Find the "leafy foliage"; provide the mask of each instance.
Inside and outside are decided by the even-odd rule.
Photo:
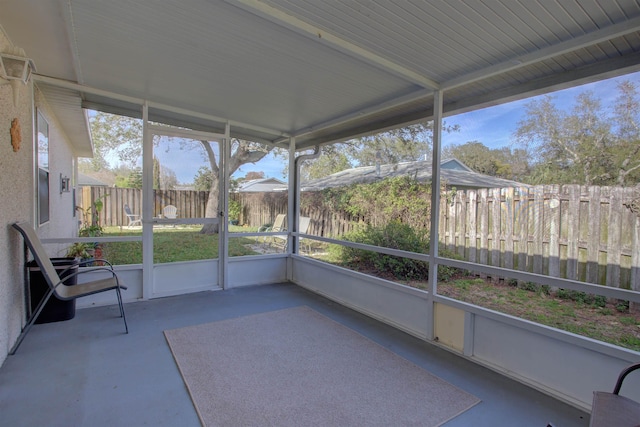
[[[93,201],[90,207],[85,210],[78,206],[77,209],[82,210],[83,220],[82,226],[79,230],[79,237],[97,237],[103,235],[103,228],[100,224],[100,213],[104,207],[104,203],[102,199],[110,195],[107,193]]]
[[[477,141],[471,141],[464,144],[448,146],[443,149],[443,158],[456,158],[475,171],[482,174],[515,180],[521,180],[526,176],[529,171],[529,165],[526,151],[522,149],[513,149],[506,147],[492,149]]]
[[[200,191],[209,191],[211,188],[213,180],[212,177],[211,169],[202,165],[198,170],[194,179],[194,186],[195,190]]]
[[[364,229],[352,232],[344,235],[344,240],[388,248],[397,249],[420,253],[428,253],[428,238],[418,233],[408,225],[393,221],[382,227],[368,226]],[[357,265],[361,268],[387,272],[400,279],[412,279],[428,277],[428,262],[390,255],[342,246],[341,261],[347,265]]]
[[[416,161],[430,157],[433,137],[433,122],[414,124],[400,128],[393,129],[380,133],[321,147],[322,156],[312,162],[305,162],[302,168],[301,173],[304,180],[319,178],[356,166],[372,166],[376,164],[392,164],[405,161]],[[459,130],[459,126],[449,126],[444,123],[443,132],[454,132]]]
[[[345,152],[339,149],[340,148],[337,144],[322,147],[322,154],[319,158],[304,165],[301,169],[301,175],[302,181],[306,181],[323,177],[351,168],[352,166],[351,162]]]
[[[230,220],[236,221],[238,220],[242,209],[240,202],[234,199],[230,199],[228,203],[228,216]]]
[[[429,262],[390,255],[367,250],[353,248],[345,246],[333,245],[331,257],[334,261],[363,272],[375,271],[383,276],[390,275],[399,280],[427,280],[429,271]],[[366,226],[365,228],[348,233],[343,236],[343,240],[387,248],[419,253],[429,253],[429,236],[425,231],[418,231],[406,224],[396,221],[392,221],[381,227]],[[438,271],[438,280],[448,280],[460,271],[456,268],[440,265]],[[442,256],[456,259],[460,257],[446,251],[439,251]]]
[[[590,90],[577,95],[573,108],[569,111],[560,110],[555,104],[552,95],[533,100],[526,105],[526,117],[519,122],[515,137],[517,142],[529,155],[532,160],[532,172],[526,182],[533,184],[561,184],[574,183],[590,185],[634,185],[640,181],[640,102],[635,85],[627,80],[618,85],[618,96],[612,113],[603,110],[600,100]]]
[[[142,146],[142,120],[100,112],[96,112],[90,116],[90,123],[92,138],[94,145],[94,155],[92,159],[88,159],[93,170],[110,169],[108,158],[116,158],[130,167],[134,167],[141,154]]]
[[[355,218],[360,217],[366,217],[369,223],[375,226],[385,224],[392,220],[400,221],[417,229],[429,230],[431,208],[430,199],[431,190],[429,183],[421,183],[411,177],[404,176],[385,179],[374,183],[364,184],[355,184],[350,186],[338,188],[330,188],[314,194],[306,194],[301,203],[303,208],[311,205],[328,206],[335,211],[343,211]]]

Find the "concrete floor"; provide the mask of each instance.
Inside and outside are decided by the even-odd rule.
[[[277,284],[221,291],[200,293],[133,303],[125,305],[130,332],[127,336],[116,306],[78,310],[74,320],[34,326],[14,357],[10,355],[0,369],[0,425],[14,426],[199,426],[199,421],[186,389],[164,338],[163,330],[303,305],[310,307],[366,336],[438,376],[479,397],[482,402],[449,422],[445,426],[536,426],[545,427],[549,423],[558,427],[587,426],[589,415],[581,411],[437,347],[427,343],[292,284]]]

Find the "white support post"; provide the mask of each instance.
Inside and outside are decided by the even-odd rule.
[[[429,267],[428,299],[427,334],[427,339],[432,341],[434,333],[435,314],[434,305],[434,296],[437,292],[437,276],[438,264],[435,260],[438,255],[438,237],[440,210],[440,175],[441,153],[442,123],[443,100],[442,91],[438,90],[434,91],[433,122],[433,143],[431,196],[430,241],[429,253],[431,260]]]
[[[295,206],[295,201],[297,200],[296,191],[296,181],[295,177],[296,171],[295,158],[296,152],[295,141],[295,137],[291,137],[289,141],[289,170],[288,174],[289,178],[288,187],[288,199],[287,222],[287,230],[291,231],[294,220],[299,211],[299,206]],[[287,279],[292,281],[292,262],[290,258],[287,263]],[[290,234],[287,239],[287,251],[290,255],[292,251],[292,238]]]
[[[154,251],[153,246],[153,224],[152,222],[153,214],[153,134],[149,131],[148,114],[148,104],[145,102],[142,107],[143,123],[143,146],[142,155],[143,159],[142,192],[142,212],[143,236],[142,240],[143,246],[143,278],[142,295],[143,299],[149,299],[153,293],[153,255]]]
[[[229,170],[230,146],[231,142],[230,135],[230,124],[226,121],[225,128],[225,137],[220,143],[220,158],[219,195],[219,211],[218,215],[219,221],[219,274],[218,283],[224,289],[228,289],[228,261],[229,257],[228,252],[229,244],[228,221],[229,185]]]

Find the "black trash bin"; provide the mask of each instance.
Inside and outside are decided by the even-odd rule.
[[[75,300],[64,301],[59,299],[53,294],[34,323],[38,324],[69,320],[75,317]],[[35,260],[27,263],[27,267],[29,276],[30,302],[30,308],[32,314],[35,311],[39,303],[45,296],[49,287]],[[77,272],[78,266],[78,259],[66,257],[64,258],[50,258],[61,279],[70,274]],[[78,277],[74,276],[63,281],[67,285],[75,285]],[[63,276],[62,271],[69,268]]]

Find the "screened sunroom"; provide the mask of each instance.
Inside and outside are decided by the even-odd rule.
[[[27,60],[31,74],[0,87],[0,114],[6,130],[2,132],[3,259],[0,345],[2,349],[0,407],[14,424],[197,424],[200,407],[194,407],[162,334],[165,330],[271,312],[305,304],[477,397],[479,402],[445,423],[454,425],[588,425],[593,390],[611,391],[619,371],[640,358],[633,344],[640,336],[632,330],[627,347],[484,304],[472,303],[442,290],[452,269],[482,280],[578,293],[609,302],[623,302],[632,314],[640,301],[640,218],[637,214],[637,188],[599,190],[513,187],[452,194],[447,182],[459,172],[443,171],[442,130],[446,117],[629,73],[640,70],[640,6],[634,1],[583,1],[407,2],[361,1],[319,3],[305,0],[151,1],[3,1],[0,13],[0,52]],[[423,225],[431,240],[427,251],[418,251],[343,240],[338,232],[323,232],[330,219],[309,213],[299,172],[303,162],[315,160],[323,147],[413,124],[432,125],[432,150],[422,165],[430,170]],[[114,296],[107,293],[77,300],[78,312],[72,321],[35,326],[14,356],[8,356],[26,319],[23,242],[10,225],[18,221],[31,223],[53,255],[75,241],[130,245],[132,263],[116,264],[116,271],[128,288],[123,294],[131,332],[123,336],[114,317]],[[140,128],[141,186],[136,194],[106,189],[85,192],[79,184],[78,159],[94,155],[89,111],[135,118]],[[271,207],[245,228],[232,223],[231,205],[242,199],[230,178],[238,166],[238,140],[278,150],[287,177]],[[156,184],[156,162],[162,156],[195,172],[200,166],[184,148],[189,145],[207,147],[218,168],[208,196],[215,204],[176,199]],[[360,271],[318,257],[330,245],[426,264],[419,287],[374,271]],[[110,235],[78,237],[84,221],[76,206],[110,191],[101,219],[123,232]],[[211,229],[211,234],[192,233],[207,241],[186,260],[161,259],[173,246],[196,247],[196,237],[178,241],[161,238],[194,227]],[[628,382],[624,394],[640,401],[639,383]],[[286,227],[270,229],[279,214],[286,216]],[[573,215],[584,222],[562,222]],[[247,204],[239,209],[249,217]]]

